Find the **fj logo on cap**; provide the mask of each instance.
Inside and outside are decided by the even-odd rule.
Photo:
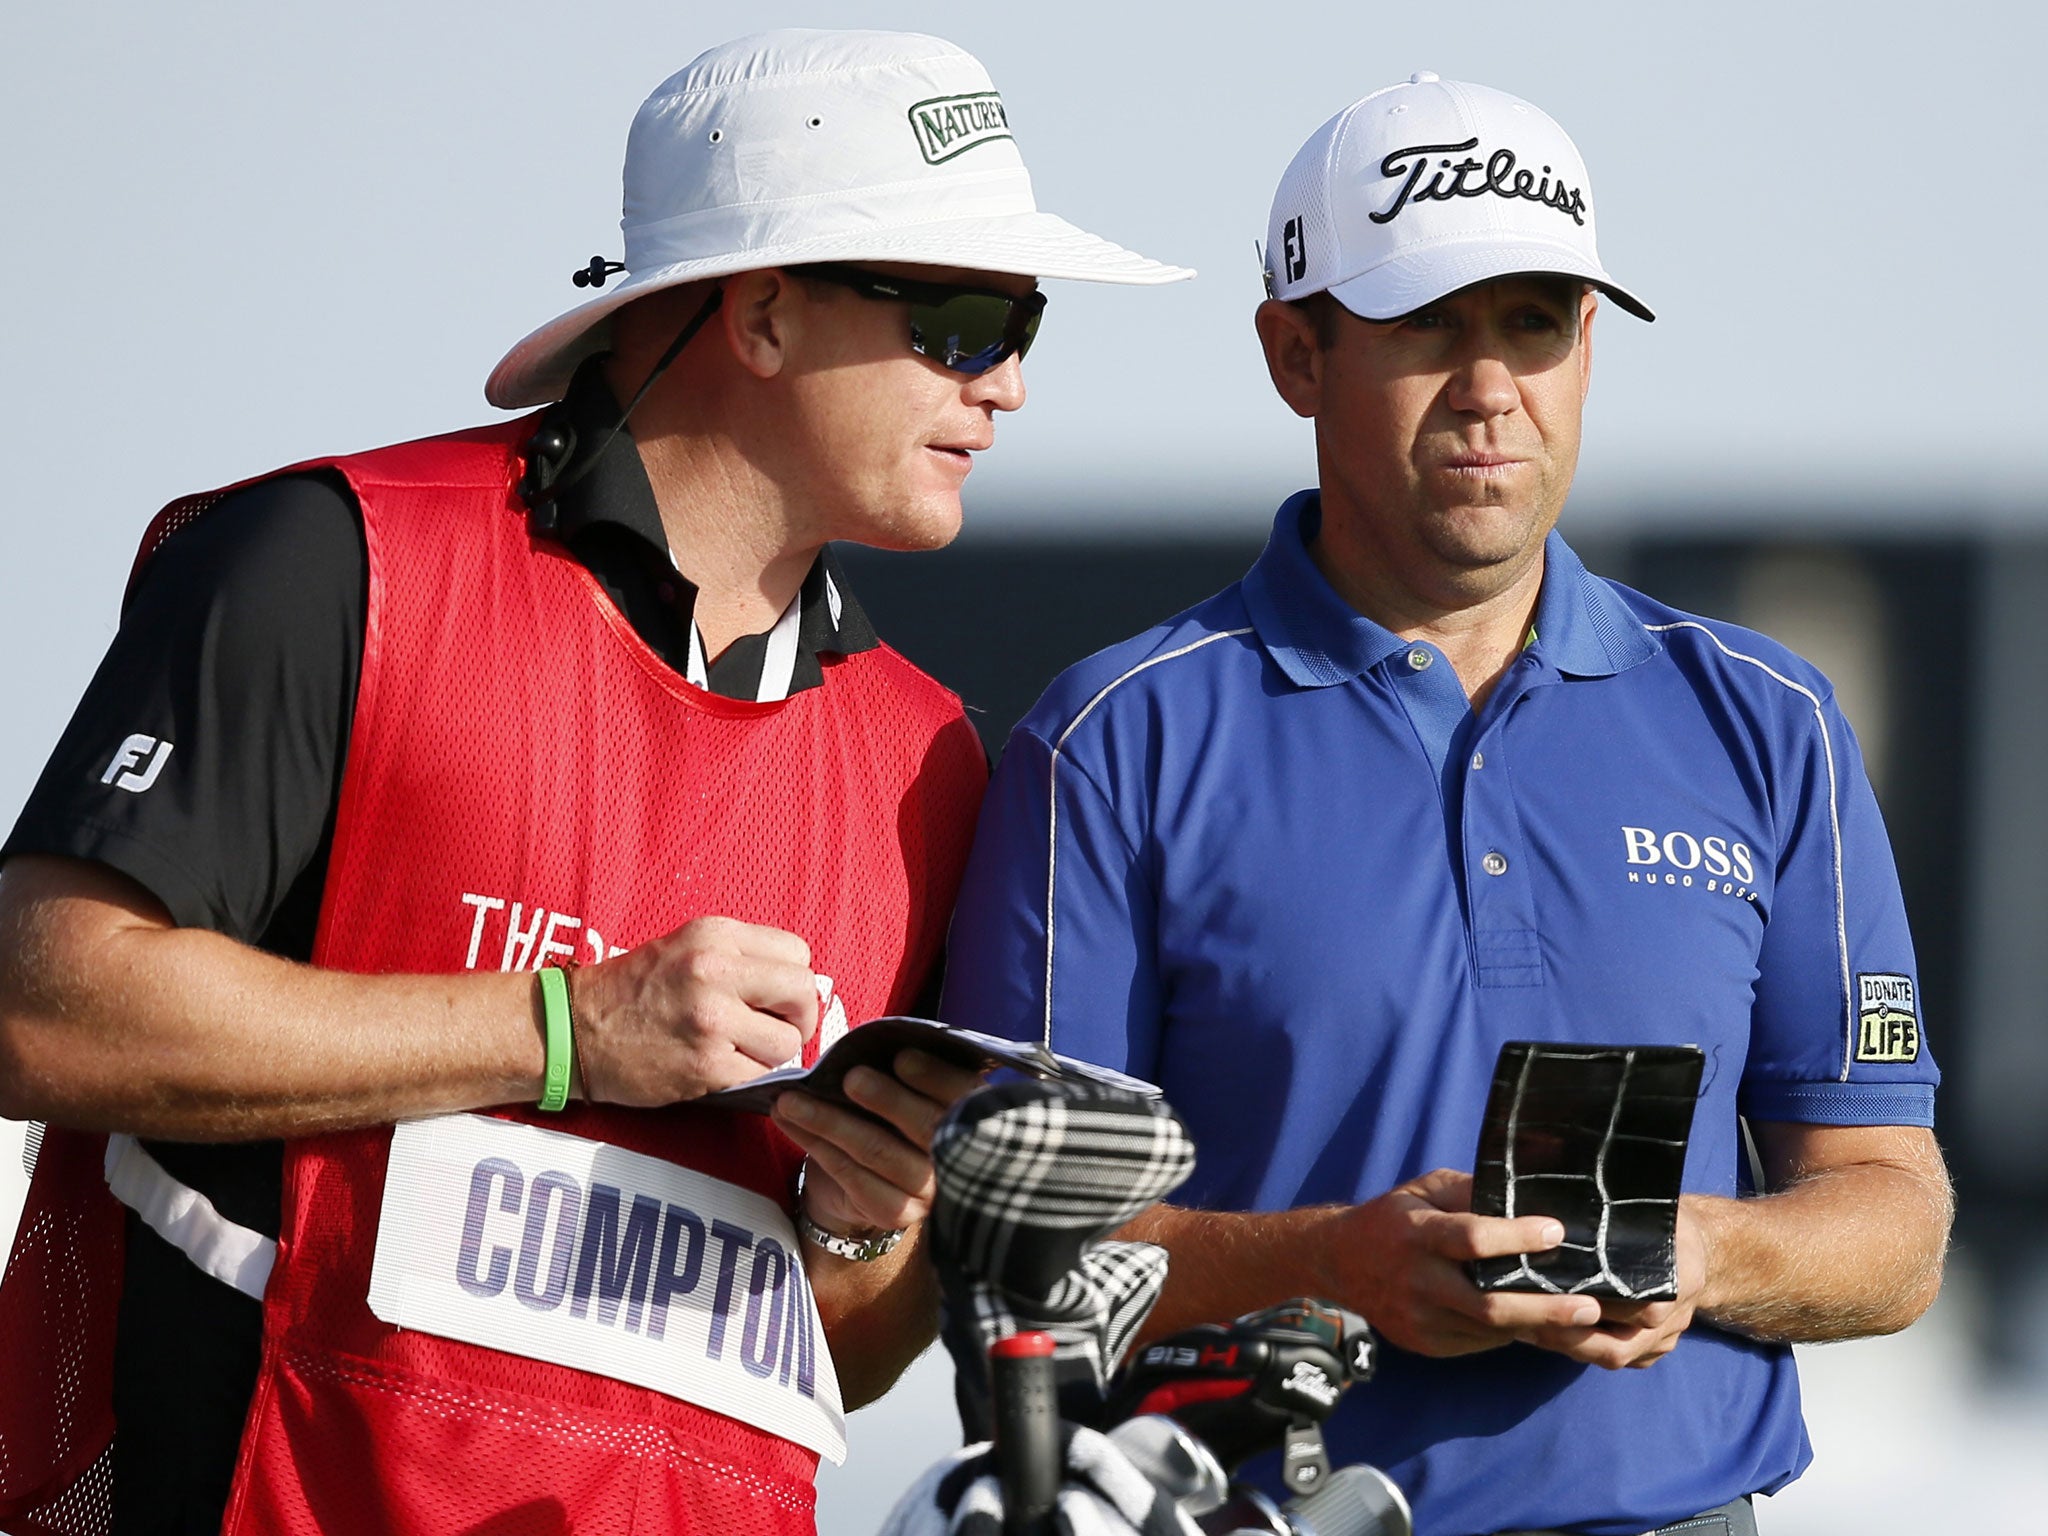
[[[1422,144],[1394,150],[1379,163],[1382,176],[1406,178],[1388,209],[1368,215],[1375,224],[1390,223],[1410,203],[1487,195],[1535,201],[1565,214],[1583,227],[1586,204],[1582,191],[1552,180],[1552,167],[1543,165],[1540,174],[1518,165],[1514,150],[1498,148],[1483,163],[1465,154],[1479,144],[1477,137],[1453,144]],[[1432,173],[1431,156],[1441,156]],[[1466,155],[1455,163],[1449,155]]]
[[[908,113],[923,159],[936,166],[982,144],[1012,137],[999,93],[990,91],[965,95],[929,99],[912,105]]]
[[[1920,1050],[1914,983],[1910,976],[1882,973],[1859,973],[1856,977],[1858,1000],[1858,1037],[1855,1060],[1867,1062],[1905,1063],[1916,1061]]]
[[[1283,252],[1284,268],[1287,281],[1294,282],[1302,279],[1307,265],[1302,218],[1297,216],[1287,221],[1283,230]]]

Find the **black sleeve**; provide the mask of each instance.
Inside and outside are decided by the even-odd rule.
[[[367,600],[367,557],[354,496],[335,474],[307,474],[267,481],[237,492],[167,542],[147,566],[106,656],[55,749],[0,856],[40,852],[97,861],[135,879],[162,901],[176,923],[260,943],[284,913],[303,941],[269,946],[305,959],[318,889],[305,876],[325,861],[359,676]]]

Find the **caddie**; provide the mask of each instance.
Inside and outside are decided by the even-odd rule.
[[[797,1092],[764,1118],[692,1102],[818,1051],[860,1020],[910,1008],[932,983],[987,766],[958,699],[875,638],[827,543],[933,549],[955,536],[970,465],[1025,396],[1021,366],[1046,307],[1040,277],[1151,284],[1187,276],[1039,212],[1001,99],[977,60],[935,37],[779,31],[713,48],[655,90],[635,118],[624,161],[623,264],[597,258],[575,275],[589,295],[515,345],[488,377],[490,403],[527,413],[462,433],[309,462],[170,505],[144,537],[117,636],[6,845],[0,885],[0,1115],[50,1123],[0,1305],[0,1519],[14,1531],[809,1531],[818,1456],[844,1456],[843,1411],[879,1394],[933,1334],[936,1301],[914,1232],[930,1205],[930,1129],[975,1078],[912,1051],[846,1081],[861,1113]]]
[[[1952,1206],[1932,1123],[1935,1084],[1895,865],[1854,737],[1825,677],[1765,636],[1679,611],[1589,573],[1555,529],[1576,469],[1597,314],[1609,304],[1651,318],[1599,260],[1591,183],[1573,141],[1541,110],[1496,90],[1422,74],[1349,105],[1313,135],[1285,171],[1272,207],[1258,332],[1277,393],[1315,428],[1318,485],[1286,500],[1250,573],[1214,598],[1070,670],[1016,729],[991,785],[954,923],[944,1013],[1158,1081],[1200,1148],[1181,1199],[1124,1229],[1170,1249],[1172,1266],[1153,1330],[1225,1319],[1292,1295],[1320,1295],[1363,1313],[1389,1342],[1377,1379],[1349,1394],[1328,1429],[1332,1462],[1381,1465],[1410,1496],[1419,1535],[1753,1531],[1752,1496],[1781,1489],[1810,1461],[1790,1343],[1890,1332],[1915,1320],[1937,1292]],[[1466,1261],[1556,1246],[1557,1221],[1472,1215],[1470,1170],[1499,1047],[1515,1040],[1701,1046],[1706,1058],[1676,1222],[1676,1301],[1477,1290]]]

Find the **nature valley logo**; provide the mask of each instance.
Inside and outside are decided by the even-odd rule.
[[[990,91],[972,94],[935,98],[913,104],[908,114],[921,153],[928,164],[941,164],[981,144],[1014,137],[1009,131],[1007,116],[998,92]]]

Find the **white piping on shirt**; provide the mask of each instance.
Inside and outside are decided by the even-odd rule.
[[[1810,689],[1780,673],[1760,659],[1734,650],[1704,625],[1694,620],[1644,626],[1653,633],[1684,628],[1700,631],[1727,657],[1752,665],[1782,685],[1804,697],[1812,706],[1822,739],[1828,775],[1829,826],[1832,839],[1840,977],[1845,1011],[1842,1064],[1839,1081],[1847,1082],[1850,1077],[1856,1029],[1856,1002],[1852,985],[1847,934],[1843,846],[1838,806],[1837,773],[1831,737],[1820,698]]]
[[[767,638],[755,698],[755,702],[779,702],[789,697],[798,652],[802,599],[800,592],[784,610]],[[701,690],[709,691],[708,673],[701,631],[693,619],[691,626],[685,680]]]
[[[1049,811],[1048,824],[1048,867],[1046,909],[1045,1001],[1042,1045],[1051,1050],[1052,1029],[1057,833],[1057,771],[1064,744],[1091,712],[1119,686],[1154,666],[1184,656],[1218,640],[1253,634],[1250,626],[1212,633],[1177,649],[1142,661],[1100,689],[1068,724],[1052,744],[1048,778]]]
[[[691,624],[685,674],[686,681],[697,689],[708,691],[708,679],[701,631],[693,619]]]
[[[756,696],[756,702],[773,702],[788,699],[797,657],[802,601],[800,592],[787,606],[768,636]]]
[[[166,1241],[187,1255],[202,1271],[260,1302],[276,1258],[277,1242],[225,1218],[206,1196],[174,1179],[130,1134],[109,1135],[103,1167],[110,1192]]]

